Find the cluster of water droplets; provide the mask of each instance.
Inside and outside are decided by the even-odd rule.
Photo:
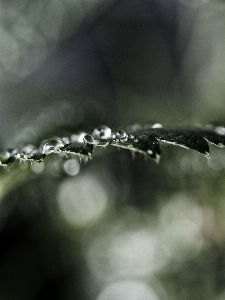
[[[99,126],[95,128],[91,135],[85,132],[81,132],[74,134],[72,134],[68,137],[55,137],[50,140],[44,140],[39,147],[29,144],[24,147],[19,151],[16,149],[10,149],[0,154],[0,166],[9,166],[17,159],[22,162],[27,161],[43,162],[44,158],[49,155],[53,153],[72,153],[76,154],[80,157],[91,157],[94,149],[96,146],[105,147],[108,145],[116,146],[129,149],[133,151],[137,151],[148,155],[151,150],[143,151],[137,147],[135,149],[134,143],[138,143],[138,137],[133,133],[127,133],[129,132],[133,132],[141,130],[142,126],[136,124],[131,126],[130,126],[125,130],[119,130],[113,134],[112,130],[108,126],[104,125]],[[154,126],[158,128],[157,124]]]
[[[18,154],[18,153],[16,149],[9,149],[4,152],[0,154],[0,166],[8,166],[8,164],[10,164],[17,158]]]
[[[160,123],[141,126],[136,124],[114,132],[108,126],[104,125],[99,126],[94,129],[91,134],[84,132],[79,132],[68,137],[55,137],[49,140],[44,140],[39,147],[29,144],[19,150],[17,149],[9,149],[4,152],[0,153],[0,166],[9,167],[15,160],[24,161],[28,161],[40,163],[50,154],[76,154],[78,158],[85,161],[89,158],[91,158],[95,147],[105,147],[109,145],[115,146],[121,148],[129,149],[133,155],[137,152],[158,161],[161,153],[160,142],[164,142],[178,145],[195,150],[206,155],[208,152],[208,142],[221,147],[225,145],[225,127],[221,126],[213,127],[182,129],[176,128],[168,129],[164,129]]]
[[[92,135],[93,137],[104,141],[105,140],[107,140],[111,138],[112,131],[111,130],[108,126],[104,125],[102,125],[98,127],[93,130]]]

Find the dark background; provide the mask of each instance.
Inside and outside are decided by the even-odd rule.
[[[136,155],[134,161],[128,150],[96,149],[93,159],[86,164],[74,156],[51,155],[40,165],[26,163],[16,164],[10,170],[0,169],[0,299],[86,299],[107,300],[130,299],[134,300],[195,299],[224,299],[225,267],[224,240],[225,236],[224,167],[224,150],[211,147],[211,157],[209,161],[197,153],[171,146],[163,146],[161,162],[145,161],[144,157]],[[224,81],[225,77],[224,42],[224,3],[220,1],[151,0],[91,1],[62,0],[52,1],[0,1],[0,106],[1,147],[3,151],[9,147],[21,147],[27,144],[39,145],[43,139],[84,131],[90,134],[98,124],[106,124],[114,130],[132,124],[147,124],[155,122],[170,126],[207,124],[214,121],[224,125]]]

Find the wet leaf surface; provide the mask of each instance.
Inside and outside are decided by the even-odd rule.
[[[146,127],[142,128],[138,125],[135,125],[113,132],[108,126],[102,125],[92,131],[92,134],[72,134],[71,137],[56,138],[43,141],[38,149],[32,145],[24,146],[20,151],[12,148],[0,154],[0,165],[9,167],[15,160],[26,161],[34,161],[39,162],[43,161],[46,156],[52,153],[72,153],[84,157],[92,157],[95,147],[99,147],[114,146],[127,149],[133,152],[138,152],[157,161],[159,160],[161,153],[161,142],[179,146],[194,150],[209,157],[209,142],[220,147],[225,146],[225,127],[221,126],[214,127],[210,126],[202,127],[178,128],[163,128],[159,123]]]

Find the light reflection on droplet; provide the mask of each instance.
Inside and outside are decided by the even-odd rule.
[[[61,215],[70,225],[80,227],[87,226],[98,220],[105,211],[108,203],[108,196],[106,191],[99,180],[90,175],[84,175],[79,177],[71,178],[67,179],[60,185],[58,193],[58,202]]]
[[[116,134],[116,138],[120,141],[126,141],[127,139],[127,133],[123,130],[119,130]]]
[[[65,171],[67,175],[73,176],[77,175],[80,171],[80,165],[78,161],[76,160],[78,159],[70,159],[66,161],[63,166],[64,170]]]
[[[31,164],[31,169],[36,173],[41,173],[44,169],[44,162],[40,162],[40,163]]]
[[[84,142],[88,144],[92,144],[91,145],[95,143],[94,139],[92,135],[85,135],[83,139]]]
[[[99,127],[95,128],[92,134],[94,137],[102,139],[107,139],[111,137],[111,130],[108,126],[104,125],[100,125]]]
[[[156,123],[152,125],[152,128],[162,128],[163,127],[160,123]]]
[[[110,284],[101,292],[97,298],[97,300],[160,300],[159,296],[156,293],[150,286],[143,282],[131,280],[127,280],[125,281],[115,282]]]
[[[84,138],[87,134],[88,133],[82,132],[81,132],[77,134],[72,134],[70,137],[70,141],[73,142],[78,142],[82,143]]]
[[[134,139],[134,135],[130,134],[128,134],[128,138],[129,140],[133,140]]]
[[[42,150],[42,154],[43,153],[47,155],[51,153],[56,153],[60,151],[60,147],[61,148],[65,145],[61,139],[59,138],[55,138],[57,139],[54,139],[43,144],[43,146],[41,146]]]

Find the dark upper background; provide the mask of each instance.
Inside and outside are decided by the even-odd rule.
[[[131,296],[136,300],[195,299],[224,299],[224,245],[225,235],[224,212],[224,150],[212,150],[212,159],[208,162],[197,153],[177,148],[163,147],[163,156],[159,166],[138,156],[134,161],[126,151],[111,152],[108,148],[98,152],[88,164],[80,164],[76,159],[54,156],[46,160],[45,166],[24,164],[8,170],[1,170],[0,187],[1,204],[0,208],[0,297],[4,300],[63,299],[130,300]],[[2,149],[36,142],[43,138],[84,130],[90,132],[97,125],[105,123],[113,128],[121,127],[134,123],[159,122],[166,125],[186,124],[190,125],[203,124],[213,121],[224,122],[224,80],[225,76],[224,43],[224,5],[223,1],[191,0],[120,0],[87,0],[17,1],[0,2],[0,130]]]
[[[223,74],[222,68],[220,39],[221,21],[216,14],[218,8],[209,1],[146,0],[136,1],[59,1],[55,2],[51,1],[19,1],[3,1],[1,5],[1,49],[0,53],[1,75],[1,137],[8,146],[13,146],[25,126],[32,127],[36,118],[46,115],[46,123],[55,121],[50,119],[51,111],[53,116],[57,115],[61,121],[68,119],[67,113],[73,113],[75,119],[81,116],[92,123],[103,122],[115,127],[135,123],[143,123],[155,121],[167,124],[197,123],[210,121],[215,118],[214,113],[220,111],[217,115],[222,115],[221,96],[223,92],[220,81]]]

